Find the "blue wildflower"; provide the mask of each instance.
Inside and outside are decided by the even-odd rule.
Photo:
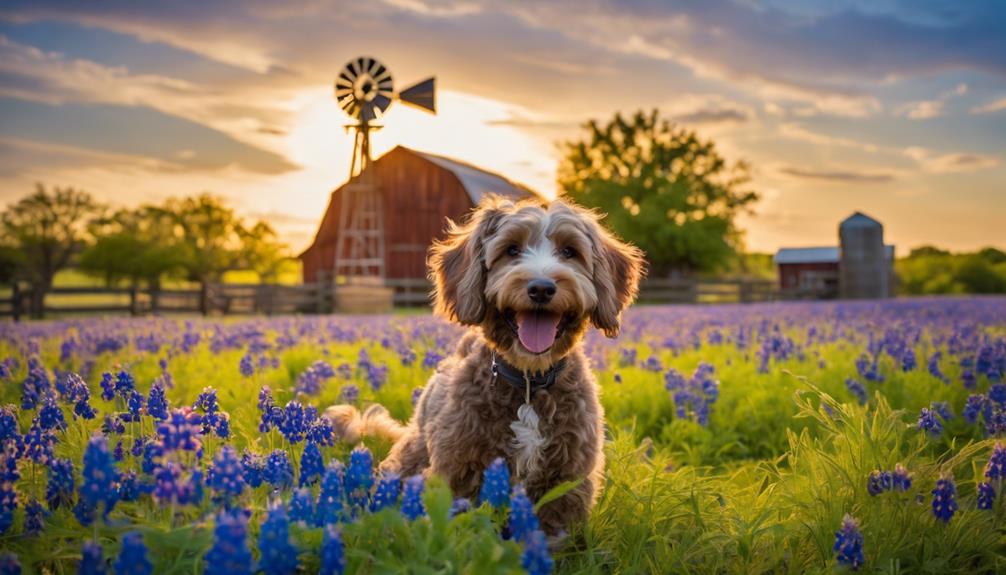
[[[988,394],[989,399],[997,403],[1001,406],[1006,406],[1006,384],[995,384],[990,386]]]
[[[259,562],[258,569],[268,575],[288,575],[294,573],[298,567],[297,551],[290,541],[289,532],[289,523],[284,507],[277,501],[270,508],[260,530],[258,542],[261,557]]]
[[[117,462],[123,461],[124,457],[124,453],[123,444],[122,440],[118,440],[115,447],[113,450],[113,459]]]
[[[864,540],[859,528],[857,520],[850,515],[846,514],[843,519],[841,527],[835,534],[835,542],[833,549],[838,563],[849,567],[853,570],[857,570],[864,563],[863,546]]]
[[[410,520],[414,520],[418,518],[426,515],[422,497],[424,489],[424,478],[420,475],[415,475],[405,479],[401,507],[401,511],[404,516]]]
[[[24,437],[25,455],[30,459],[36,463],[43,464],[47,463],[53,456],[56,439],[55,435],[49,430],[42,427],[39,416],[36,416],[33,421],[28,433]]]
[[[509,469],[502,458],[496,458],[484,472],[483,479],[483,483],[480,490],[479,499],[479,503],[488,502],[494,507],[501,507],[509,503],[510,483]]]
[[[108,441],[104,436],[95,434],[89,441],[84,453],[83,464],[82,482],[79,493],[80,499],[85,502],[88,507],[96,508],[103,503],[106,516],[116,504],[118,495],[114,484],[118,474],[108,446]]]
[[[947,421],[953,419],[953,414],[948,402],[944,401],[931,402],[930,408],[938,414],[942,420]]]
[[[115,384],[115,393],[123,398],[128,398],[135,389],[135,380],[129,373],[123,370],[117,374]]]
[[[239,359],[239,371],[242,376],[246,378],[250,378],[254,375],[255,369],[252,356],[246,353]]]
[[[0,575],[21,575],[22,571],[22,568],[17,556],[13,553],[9,552],[2,552],[0,555]]]
[[[55,510],[62,506],[68,506],[72,503],[75,484],[73,462],[69,459],[53,458],[48,465],[48,479],[45,496],[49,509]]]
[[[987,510],[992,509],[996,495],[994,487],[989,482],[979,482],[977,488],[977,505],[978,509]]]
[[[257,405],[260,412],[260,421],[259,428],[260,432],[265,433],[269,432],[273,427],[277,427],[282,420],[282,411],[275,403],[270,386],[264,385],[259,392]]]
[[[335,437],[334,429],[330,420],[325,417],[320,417],[313,420],[308,427],[305,438],[307,442],[323,446],[330,446],[334,445]]]
[[[952,517],[959,507],[955,499],[956,495],[956,487],[952,478],[945,477],[938,480],[935,487],[932,491],[933,498],[932,507],[934,516],[945,523],[949,522]]]
[[[25,505],[24,532],[27,535],[38,535],[44,530],[44,520],[46,515],[46,511],[38,500],[33,498]]]
[[[471,511],[471,501],[467,498],[455,498],[452,502],[452,507],[451,505],[449,516],[453,518],[454,516]]]
[[[993,452],[986,465],[984,471],[984,476],[991,480],[1000,480],[1006,477],[1006,446],[1001,443],[997,442],[994,447]]]
[[[928,365],[927,365],[929,373],[935,378],[946,384],[950,383],[949,380],[942,372],[939,365],[940,360],[942,356],[942,352],[936,350],[928,359]]]
[[[345,473],[343,464],[334,458],[329,464],[322,478],[317,504],[317,525],[325,525],[337,522],[341,519],[343,508],[343,498],[345,491],[344,477]]]
[[[860,404],[865,404],[868,400],[867,392],[864,385],[854,378],[846,378],[845,384],[849,392],[852,393]]]
[[[936,412],[927,408],[923,408],[920,412],[918,420],[918,429],[919,429],[935,436],[941,434],[943,427],[939,419]]]
[[[153,568],[148,558],[147,548],[143,541],[142,535],[137,532],[132,532],[122,536],[122,548],[113,566],[116,575],[149,575],[153,572]]]
[[[374,483],[373,470],[373,459],[370,451],[364,447],[358,447],[351,452],[348,469],[345,474],[345,487],[348,504],[353,507],[359,508],[366,507],[371,489]]]
[[[400,476],[395,473],[385,473],[379,480],[375,489],[370,505],[370,512],[376,512],[387,507],[391,507],[397,504],[401,489],[401,483]]]
[[[968,396],[962,415],[969,424],[975,424],[979,416],[985,414],[986,420],[990,419],[992,412],[992,408],[987,397],[983,394],[973,394]]]
[[[9,529],[13,522],[13,511],[17,508],[18,498],[13,484],[9,482],[0,484],[0,534],[4,533]]]
[[[340,393],[342,402],[349,404],[355,403],[359,397],[359,387],[353,384],[346,384],[341,388]]]
[[[912,476],[904,466],[899,462],[895,467],[892,477],[893,487],[897,490],[903,492],[909,490],[912,484]]]
[[[77,504],[73,507],[73,513],[81,525],[86,527],[92,524],[96,518],[97,514],[97,511],[95,507],[87,502],[82,498],[78,498]]]
[[[125,426],[119,415],[105,415],[101,429],[102,433],[106,435],[118,434],[119,435],[125,433]]]
[[[292,465],[286,452],[277,448],[271,453],[267,457],[263,474],[263,479],[268,483],[275,488],[280,489],[288,487],[292,485],[294,480],[294,473]]]
[[[307,443],[301,457],[300,466],[300,472],[298,480],[298,485],[302,487],[308,485],[312,485],[319,480],[324,471],[324,463],[322,455],[318,447],[315,443]]]
[[[295,444],[301,441],[307,429],[307,422],[305,417],[303,405],[299,401],[291,400],[286,406],[283,411],[283,417],[277,426],[282,435],[291,443]]]
[[[66,428],[66,422],[62,410],[57,404],[54,396],[49,395],[43,401],[38,413],[38,422],[42,429],[47,430],[59,429],[61,430]]]
[[[207,484],[213,492],[216,499],[228,503],[232,498],[240,496],[245,487],[245,481],[242,466],[233,447],[225,445],[217,452],[207,473]]]
[[[912,349],[907,349],[904,353],[901,358],[901,367],[903,372],[909,372],[915,369],[917,365],[916,355]]]
[[[434,350],[427,350],[424,355],[423,362],[423,367],[428,369],[432,369],[436,367],[445,357]]]
[[[302,487],[294,490],[289,503],[290,510],[289,517],[291,521],[306,524],[312,524],[315,519],[315,512],[311,494],[307,488]]]
[[[168,419],[170,403],[166,397],[164,385],[160,380],[155,380],[151,387],[147,401],[147,413],[156,420],[163,420]]]
[[[181,481],[182,469],[179,464],[170,461],[157,468],[154,474],[155,485],[154,483],[153,497],[159,502],[164,503],[174,502],[184,503],[188,496],[185,484]]]
[[[544,533],[539,530],[528,535],[524,546],[524,550],[521,559],[521,564],[527,571],[529,575],[547,575],[553,572],[554,566],[554,562],[549,552],[547,542]]]
[[[103,551],[101,546],[96,541],[88,540],[83,543],[81,550],[82,556],[78,571],[79,575],[106,575],[108,572],[107,565],[103,556]]]
[[[141,467],[142,471],[147,474],[152,474],[165,452],[161,443],[153,438],[145,438],[142,450]]]
[[[346,565],[344,547],[341,537],[341,533],[336,526],[331,524],[325,526],[321,551],[321,560],[320,575],[343,575]]]
[[[127,410],[131,417],[131,421],[138,421],[141,416],[141,412],[145,404],[145,398],[142,393],[134,389],[129,392],[129,395],[127,401]]]
[[[207,567],[206,572],[223,573],[230,575],[251,575],[254,570],[254,561],[247,543],[247,533],[248,513],[242,510],[224,510],[217,515],[214,530],[214,540],[213,545],[205,555],[204,562]]]
[[[263,483],[265,470],[265,462],[261,455],[251,452],[246,449],[243,453],[241,461],[242,475],[245,482],[253,489],[258,487]]]
[[[118,499],[124,502],[128,502],[137,500],[143,490],[138,477],[135,471],[129,470],[120,477],[118,484]]]
[[[411,397],[411,403],[413,407],[415,407],[422,395],[424,388],[423,386],[416,386],[413,390]]]
[[[0,407],[0,444],[6,443],[10,441],[19,439],[20,430],[15,406],[10,404]]]
[[[180,450],[187,451],[198,451],[201,447],[201,442],[199,438],[201,418],[199,414],[193,412],[188,408],[171,410],[167,419],[159,423],[156,428],[163,449],[167,452]]]
[[[509,513],[508,524],[511,538],[519,542],[524,542],[531,533],[540,529],[540,524],[533,510],[533,505],[527,494],[523,485],[518,484],[513,490],[511,497],[511,504]]]

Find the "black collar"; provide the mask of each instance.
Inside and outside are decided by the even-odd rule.
[[[561,359],[543,372],[529,373],[512,366],[494,353],[492,357],[491,373],[494,379],[501,379],[513,387],[523,392],[527,391],[528,379],[531,393],[551,387],[556,381],[559,374],[566,364],[566,357]]]

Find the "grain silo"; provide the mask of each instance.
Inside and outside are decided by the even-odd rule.
[[[856,212],[839,224],[840,252],[840,293],[843,298],[885,298],[891,295],[892,256],[888,254],[891,250],[884,244],[882,223],[860,212]]]

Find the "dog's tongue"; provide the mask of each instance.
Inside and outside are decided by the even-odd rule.
[[[560,317],[556,314],[542,311],[520,312],[517,317],[518,329],[518,337],[525,348],[534,353],[541,353],[550,348],[554,342]]]

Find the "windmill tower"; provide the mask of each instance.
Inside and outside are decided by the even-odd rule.
[[[391,72],[374,58],[360,57],[349,62],[340,73],[335,83],[335,97],[340,106],[356,122],[345,127],[354,131],[354,146],[350,172],[350,183],[344,187],[340,202],[340,218],[335,248],[334,274],[336,283],[382,285],[385,277],[384,209],[378,183],[371,169],[370,132],[381,127],[373,122],[380,119],[395,99],[435,114],[435,79],[431,77],[395,94]]]

